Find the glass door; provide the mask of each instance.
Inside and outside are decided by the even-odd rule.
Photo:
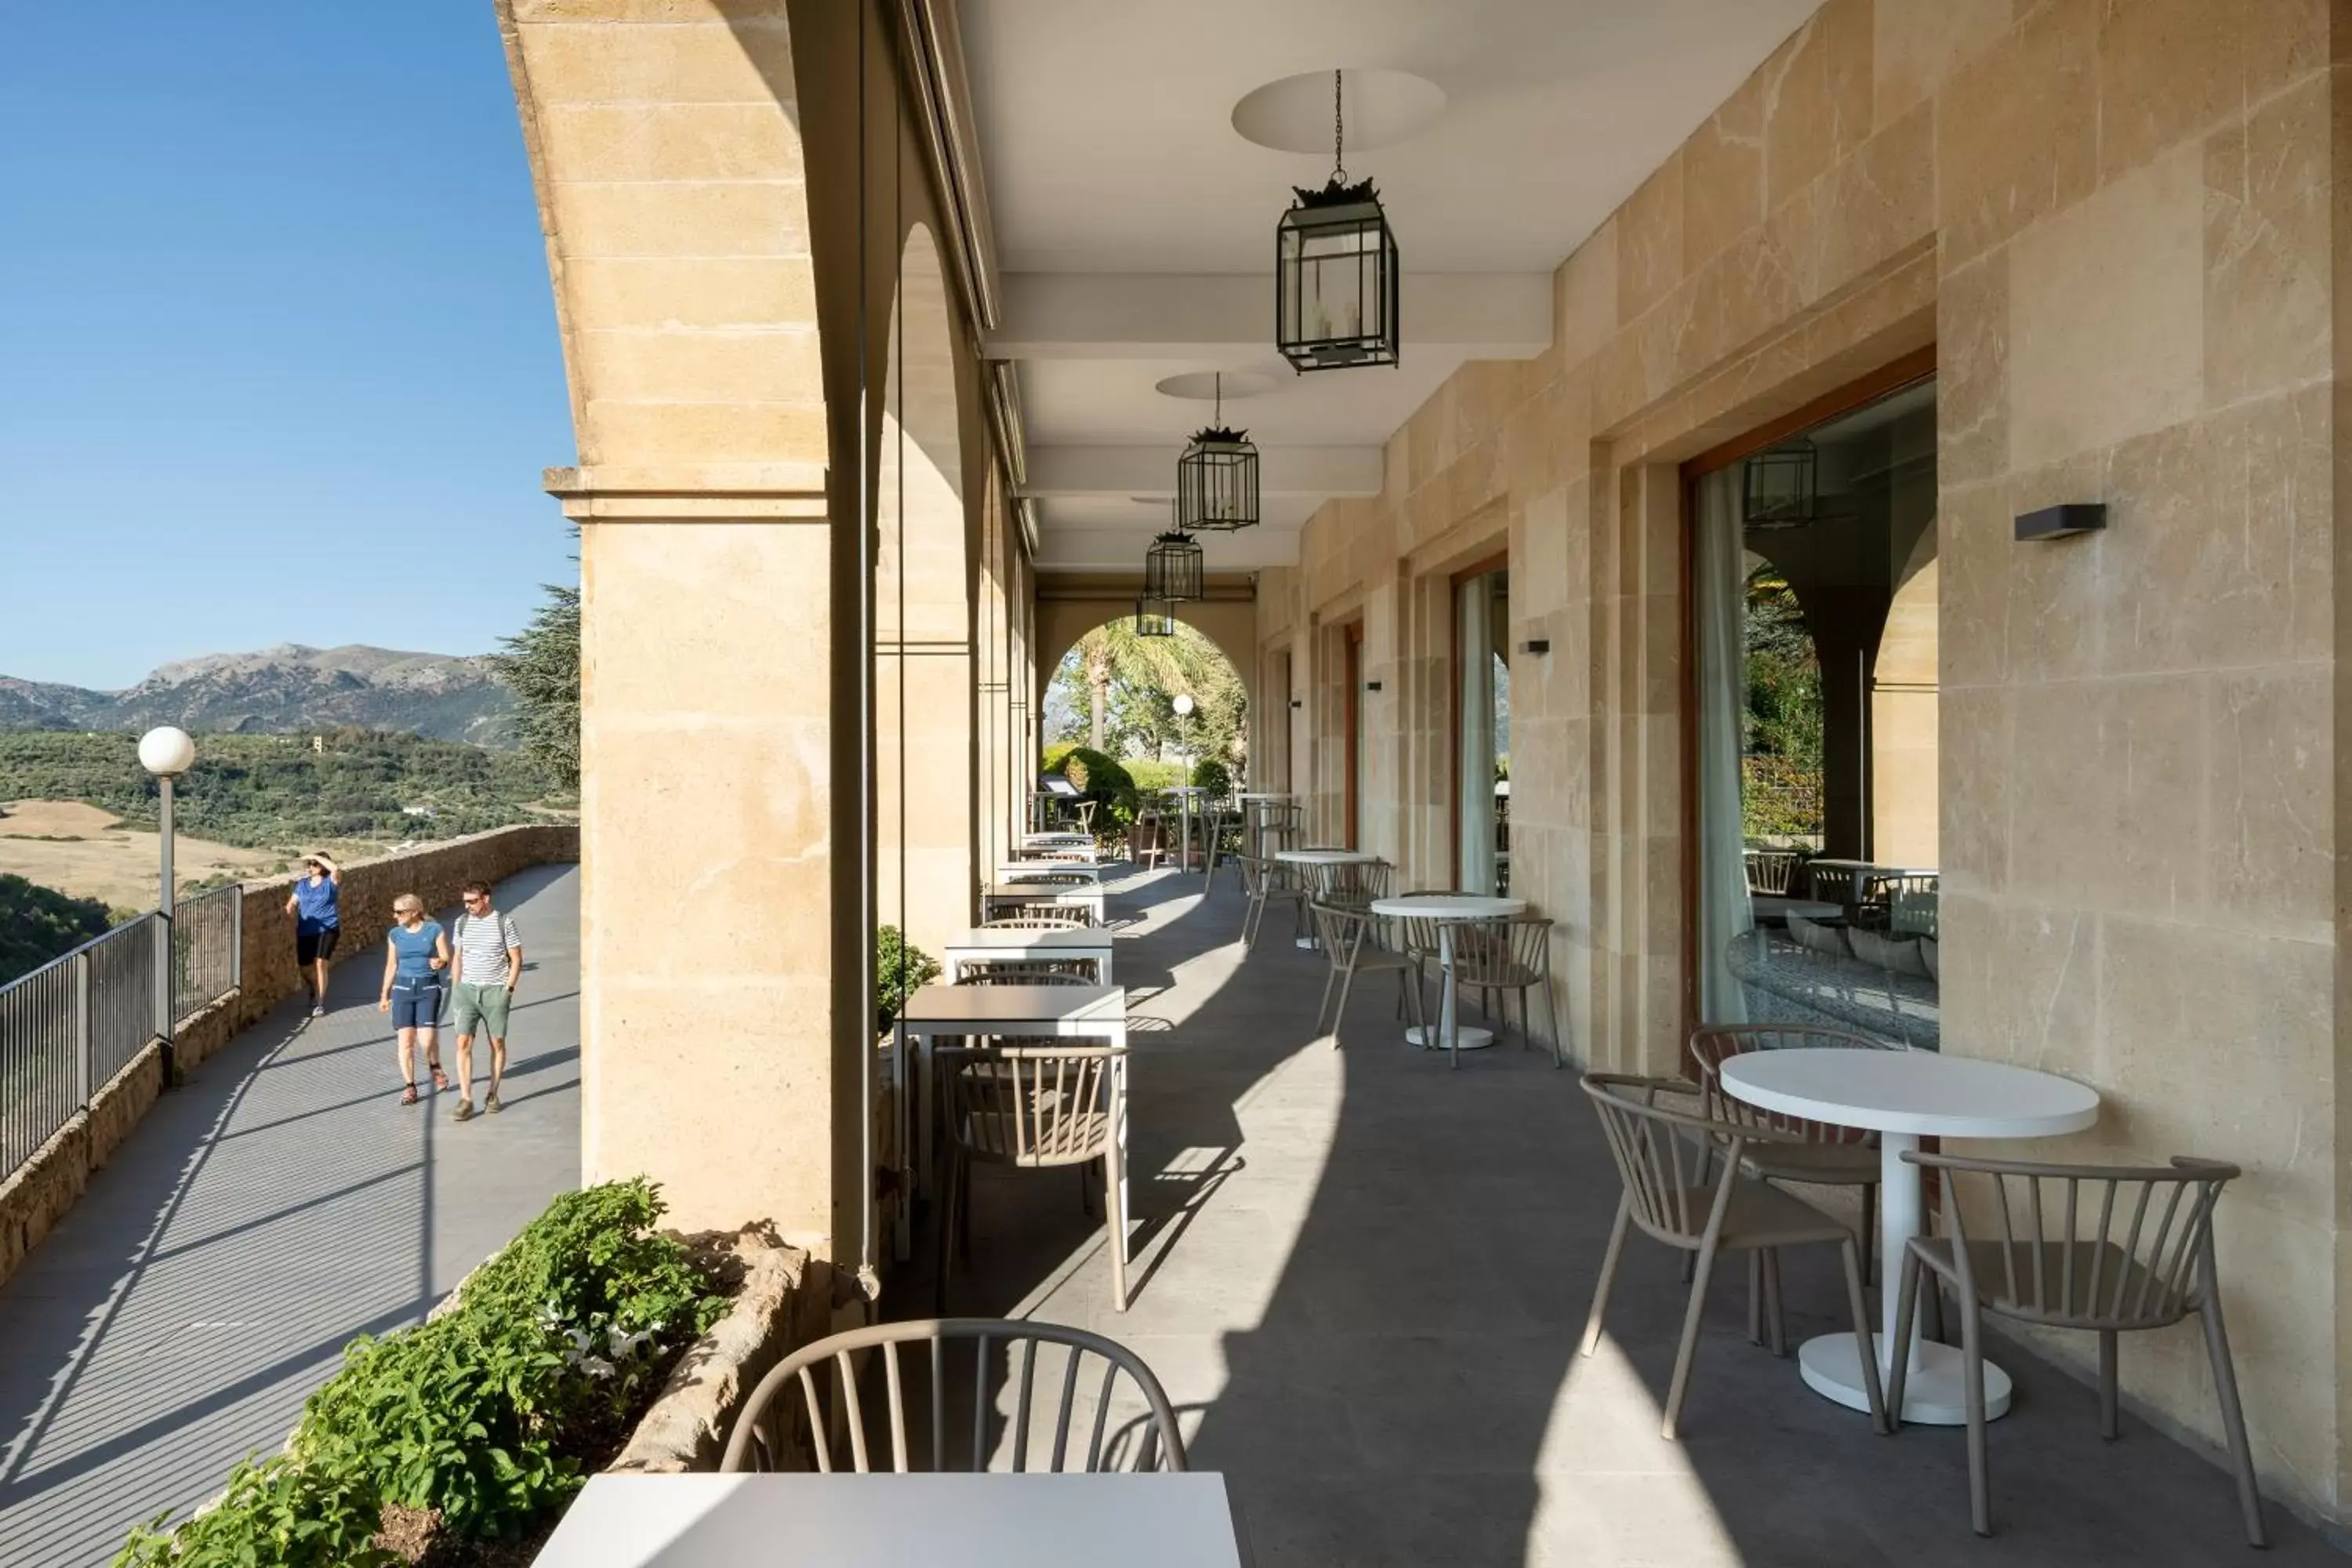
[[[1509,883],[1508,815],[1509,789],[1508,572],[1503,566],[1464,575],[1454,586],[1456,887],[1465,891],[1494,895],[1507,894]]]

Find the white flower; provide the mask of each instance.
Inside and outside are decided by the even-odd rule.
[[[578,1363],[582,1370],[593,1377],[610,1377],[616,1372],[614,1364],[601,1357],[584,1356]]]

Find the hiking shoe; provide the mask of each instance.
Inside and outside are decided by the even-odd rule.
[[[494,1089],[487,1094],[484,1110],[490,1114],[498,1114],[502,1108],[498,1092]]]
[[[453,1115],[453,1121],[460,1122],[472,1119],[476,1113],[473,1102],[468,1099],[461,1099]]]

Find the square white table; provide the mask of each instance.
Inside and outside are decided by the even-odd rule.
[[[1884,1385],[1896,1333],[1898,1294],[1894,1286],[1911,1239],[1924,1231],[1920,1170],[1900,1157],[1924,1136],[2012,1139],[2057,1135],[2088,1127],[2096,1120],[2099,1097],[2091,1088],[2058,1076],[2007,1064],[1925,1051],[1801,1047],[1742,1053],[1726,1060],[1717,1071],[1725,1093],[1764,1110],[1819,1122],[1876,1131],[1880,1135],[1882,1331],[1874,1347]],[[1949,1426],[1966,1424],[1964,1361],[1961,1351],[1913,1335],[1901,1421]],[[1815,1337],[1800,1348],[1802,1379],[1819,1394],[1856,1410],[1869,1409],[1855,1334],[1847,1332]],[[1987,1419],[2006,1414],[2011,1380],[1989,1359],[1982,1365]]]
[[[935,1089],[930,1063],[935,1042],[941,1037],[996,1037],[1063,1038],[1124,1047],[1128,1041],[1124,991],[1116,986],[922,985],[907,998],[893,1029],[893,1079],[897,1090],[901,1194],[909,1194],[930,1184]],[[1127,1065],[1123,1057],[1111,1064],[1109,1176],[1118,1189],[1117,1215],[1131,1215],[1127,1168]],[[1115,1301],[1122,1311],[1126,1304],[1125,1269],[1129,1240],[1124,1226],[1115,1224],[1111,1251]],[[911,1240],[908,1205],[900,1205],[894,1252],[902,1262],[909,1257]],[[916,1042],[916,1059],[910,1073],[908,1042]]]
[[[1026,906],[1042,904],[1087,910],[1091,923],[1098,928],[1107,924],[1107,890],[1099,885],[1074,885],[1065,882],[1017,882],[992,884],[982,892],[983,919],[993,918],[999,913]]]
[[[768,1565],[853,1564],[886,1568],[1241,1568],[1237,1531],[1222,1475],[1194,1472],[1132,1474],[709,1474],[592,1476],[535,1560],[535,1568],[764,1568]]]
[[[1091,961],[1095,966],[1095,984],[1113,985],[1113,941],[1108,931],[1101,927],[1058,930],[1038,930],[981,927],[964,931],[942,945],[941,959],[950,984],[959,981],[958,964],[962,962],[996,961],[1051,962]]]

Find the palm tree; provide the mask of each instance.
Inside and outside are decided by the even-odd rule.
[[[1115,684],[1183,691],[1189,688],[1188,670],[1175,646],[1179,639],[1140,637],[1128,619],[1108,622],[1081,636],[1074,648],[1079,676],[1089,696],[1089,748],[1102,751],[1110,689]]]

